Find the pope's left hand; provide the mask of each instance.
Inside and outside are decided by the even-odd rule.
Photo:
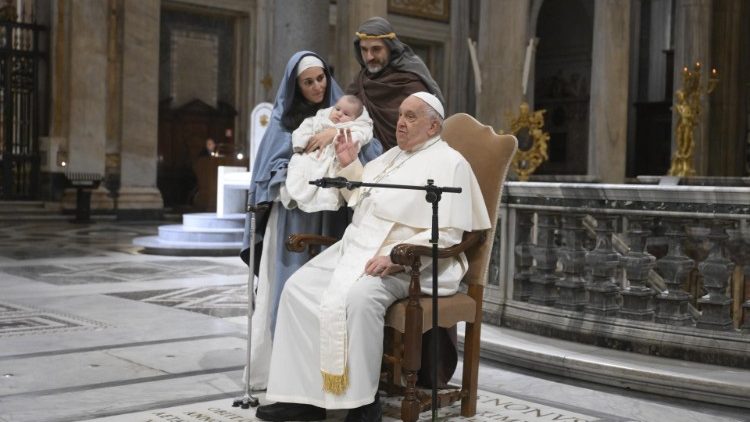
[[[403,271],[403,267],[401,265],[395,264],[391,261],[390,256],[376,256],[367,261],[365,268],[365,273],[371,276],[382,277]]]

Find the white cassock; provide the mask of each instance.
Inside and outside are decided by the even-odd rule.
[[[378,386],[381,362],[385,311],[394,301],[408,296],[409,277],[403,272],[381,278],[364,274],[365,263],[375,256],[388,255],[395,245],[405,243],[429,245],[432,205],[426,202],[424,191],[374,188],[360,188],[351,195],[348,205],[356,207],[353,219],[341,240],[321,253],[293,274],[285,286],[280,302],[266,398],[272,401],[302,403],[330,409],[355,408],[372,402]],[[357,161],[338,174],[355,181],[359,172],[363,182],[425,186],[427,179],[433,179],[437,186],[463,188],[462,194],[444,193],[440,202],[439,223],[439,247],[445,247],[460,243],[464,231],[488,229],[490,224],[480,189],[467,161],[438,137],[426,141],[417,151],[407,152],[394,147],[363,168]],[[467,268],[467,259],[463,255],[457,258],[440,260],[438,286],[440,295],[454,294]],[[422,270],[423,292],[431,293],[431,267],[428,259]],[[332,393],[327,376],[341,376],[342,371],[347,381]],[[339,320],[337,297],[342,303],[343,321]]]

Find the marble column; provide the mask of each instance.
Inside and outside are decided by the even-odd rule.
[[[302,50],[314,51],[327,61],[329,61],[329,0],[313,0],[305,1],[304,5],[296,0],[278,0],[273,2],[274,11],[273,32],[273,51],[271,57],[271,73],[273,80],[273,86],[272,91],[275,95],[280,80],[289,59],[296,52]]]
[[[628,92],[630,41],[630,0],[602,0],[594,2],[594,35],[592,53],[592,63],[588,142],[589,146],[588,163],[588,174],[598,176],[603,182],[622,183],[625,176],[625,160],[627,145]]]
[[[495,0],[497,1],[481,1],[479,30],[477,52],[482,81],[482,91],[477,96],[476,113],[478,120],[499,130],[509,131],[510,127],[508,116],[516,115],[522,100],[522,81],[526,46],[529,37],[528,28],[529,0]]]
[[[53,110],[53,134],[57,132],[67,141],[62,142],[68,154],[68,163],[65,173],[83,173],[96,177],[103,177],[105,171],[106,119],[107,37],[107,2],[91,0],[59,4],[58,12],[66,16],[55,23],[65,25],[65,29],[55,27],[56,39],[56,54],[66,55],[57,48],[68,53],[67,63],[56,63],[55,66],[62,65],[62,70],[55,69],[56,80],[63,85],[56,87],[56,91],[68,95],[65,99],[55,101],[56,105]],[[76,209],[76,189],[67,189],[63,195],[62,202],[64,209]],[[92,208],[106,208],[106,204],[94,204]]]
[[[674,91],[682,88],[682,69],[687,66],[692,69],[694,63],[700,61],[703,65],[704,84],[711,69],[711,51],[710,47],[711,37],[712,0],[675,0],[674,47]],[[697,175],[706,175],[708,167],[708,132],[710,111],[708,107],[709,103],[703,99],[703,111],[694,133],[694,165]],[[673,128],[676,126],[677,116],[673,110]],[[676,149],[674,141],[674,131],[673,129],[672,151]]]
[[[353,81],[354,77],[359,71],[361,67],[356,59],[353,42],[355,34],[361,23],[370,18],[376,16],[387,18],[387,0],[353,1],[343,1],[337,2],[336,30],[336,42],[337,50],[335,63],[336,65],[336,78],[344,90]],[[398,36],[398,27],[394,29]]]
[[[162,213],[163,201],[160,193],[156,186],[157,176],[157,150],[158,112],[160,8],[159,2],[141,2],[123,1],[122,6],[122,32],[123,40],[122,63],[121,118],[120,161],[120,185],[118,201],[118,216],[156,217]]]
[[[69,88],[68,137],[69,172],[80,172],[104,174],[104,165],[106,130],[107,8],[107,3],[94,0],[69,3],[70,17],[69,50],[70,58]]]
[[[747,81],[747,60],[743,48],[743,20],[747,21],[748,6],[743,4],[744,0],[724,0],[715,3],[714,12],[714,23],[717,27],[712,29],[712,58],[711,67],[718,69],[720,81],[715,90],[709,97],[710,109],[708,138],[714,141],[708,143],[708,157],[707,176],[736,176],[744,173],[744,138],[745,122],[742,114],[745,109],[743,82]],[[707,63],[706,71],[710,71]]]

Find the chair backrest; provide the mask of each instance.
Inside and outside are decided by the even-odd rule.
[[[460,152],[470,164],[480,186],[492,226],[488,233],[488,239],[478,246],[467,251],[467,257],[469,261],[469,269],[464,279],[465,283],[486,285],[492,248],[497,224],[497,215],[500,203],[502,188],[513,156],[517,149],[517,139],[511,135],[499,135],[489,126],[482,124],[468,114],[459,113],[451,116],[444,121],[442,137],[450,146]]]

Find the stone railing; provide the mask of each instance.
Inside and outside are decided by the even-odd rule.
[[[543,335],[636,352],[731,366],[750,367],[750,187],[623,185],[564,183],[508,182],[504,193],[484,309],[486,322]]]

